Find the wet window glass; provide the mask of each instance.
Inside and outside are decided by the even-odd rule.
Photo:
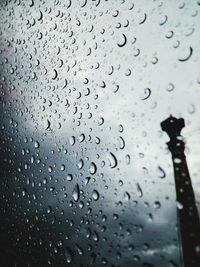
[[[199,222],[200,200],[200,48],[200,0],[194,0],[59,0],[1,0],[0,5],[0,200],[0,266],[5,267],[65,267],[103,267],[200,267],[200,227]]]

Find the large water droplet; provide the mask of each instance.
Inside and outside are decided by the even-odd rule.
[[[159,165],[158,168],[158,174],[159,178],[164,179],[166,176],[165,172]]]
[[[77,164],[78,169],[82,169],[84,165],[84,163],[82,159],[81,158]]]
[[[35,148],[39,148],[40,146],[39,142],[37,141],[35,141],[34,146]]]
[[[68,174],[66,179],[68,180],[66,181],[72,181],[73,179],[73,178],[72,174]]]
[[[74,200],[74,201],[78,201],[80,197],[80,191],[79,186],[77,183],[73,191],[72,196]]]
[[[73,259],[73,254],[70,248],[66,248],[65,251],[65,255],[66,261],[69,265],[72,261]]]
[[[120,136],[118,140],[119,140],[119,148],[122,149],[125,147],[125,143],[124,139]]]
[[[90,174],[95,174],[97,170],[96,164],[93,162],[90,164],[89,170]]]
[[[130,194],[126,191],[124,194],[125,201],[129,201],[131,197],[130,198]]]
[[[141,187],[139,183],[137,183],[136,186],[137,191],[136,189],[137,196],[141,198],[143,196],[143,192]]]
[[[99,192],[97,190],[93,190],[92,196],[95,201],[97,201],[99,198]]]
[[[108,155],[109,164],[111,168],[115,168],[117,165],[118,164],[117,159],[114,154],[110,152]]]

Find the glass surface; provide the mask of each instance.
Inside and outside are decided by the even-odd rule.
[[[182,252],[178,211],[185,208],[183,204],[177,201],[173,165],[170,152],[166,144],[170,140],[167,134],[162,131],[160,123],[172,115],[177,118],[184,118],[185,126],[181,133],[186,144],[185,153],[192,183],[197,207],[200,212],[200,105],[200,1],[120,0],[0,0],[0,156],[1,160],[0,175],[0,251],[2,267],[23,266],[85,267],[89,266],[134,267],[184,267]],[[196,253],[200,255],[200,242],[196,247]]]

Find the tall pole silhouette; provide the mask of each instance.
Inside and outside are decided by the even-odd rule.
[[[181,131],[185,126],[184,119],[178,119],[171,116],[161,123],[162,130],[166,132],[171,140],[167,144],[172,156],[174,171],[176,191],[177,206],[177,210],[179,223],[179,229],[181,238],[182,246],[182,254],[185,267],[200,267],[200,228],[198,212],[195,201],[195,196],[193,190],[185,154],[184,155],[185,144],[181,135]]]

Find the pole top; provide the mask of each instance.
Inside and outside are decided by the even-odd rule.
[[[170,138],[171,139],[175,138],[181,134],[181,130],[185,127],[185,123],[183,118],[178,119],[170,115],[170,117],[165,120],[162,123],[161,121],[161,126],[162,130],[166,132]]]

